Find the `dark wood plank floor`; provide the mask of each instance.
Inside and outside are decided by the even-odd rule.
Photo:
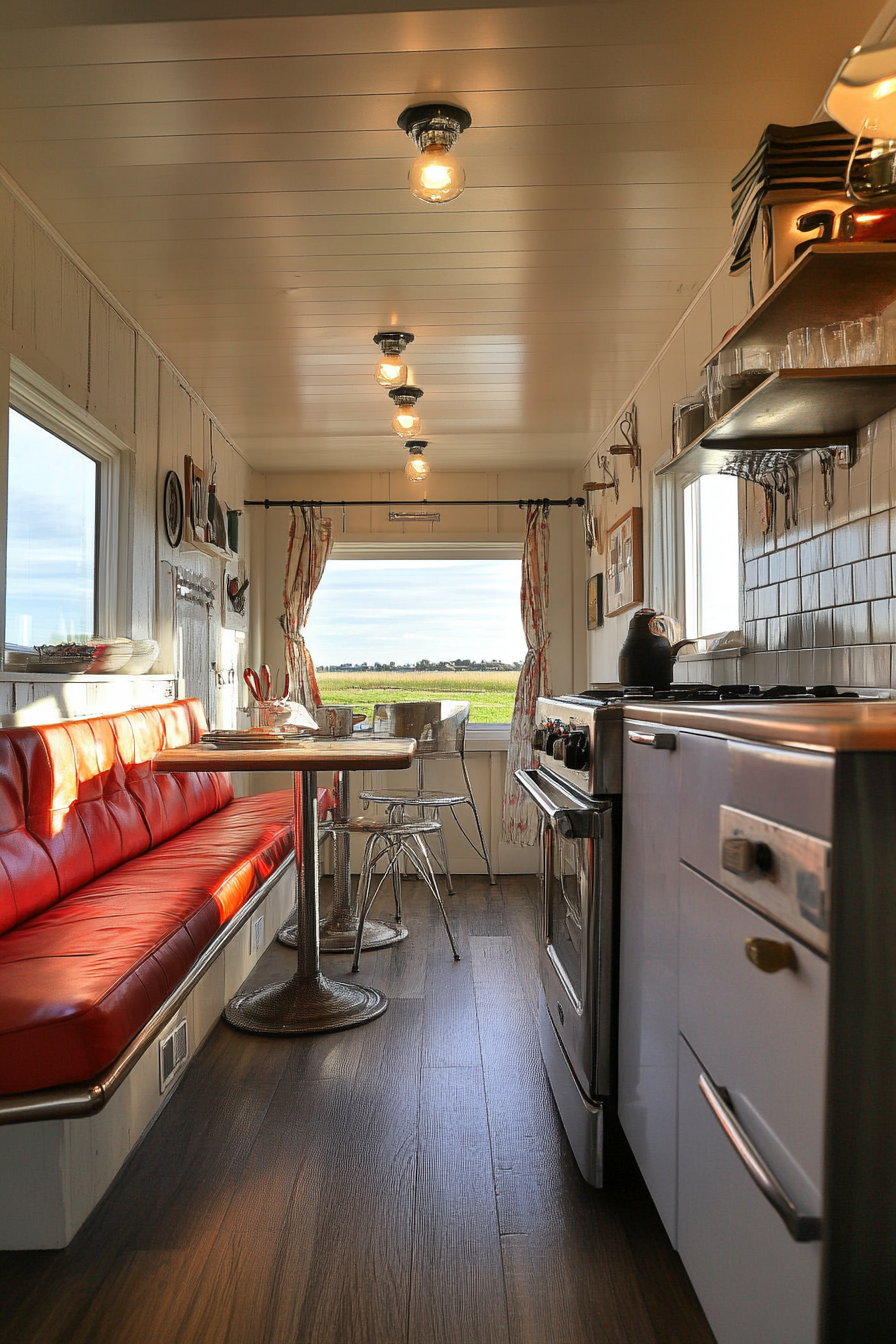
[[[408,941],[364,956],[359,979],[385,990],[391,1006],[378,1021],[349,1032],[293,1040],[247,1036],[219,1023],[156,1124],[94,1215],[66,1251],[0,1254],[0,1341],[4,1344],[507,1344],[712,1344],[712,1336],[628,1153],[620,1143],[609,1188],[595,1192],[581,1180],[563,1134],[541,1065],[534,1016],[536,986],[535,879],[505,878],[493,889],[484,879],[464,878],[451,905],[463,959],[455,964],[434,909],[415,883],[406,887]],[[265,954],[254,978],[261,984],[290,972],[294,955],[276,945]],[[348,957],[326,957],[327,973],[348,976]]]

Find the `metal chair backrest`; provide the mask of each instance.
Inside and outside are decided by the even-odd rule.
[[[418,744],[418,755],[432,757],[463,756],[466,725],[470,714],[470,702],[442,700],[438,701],[385,703],[375,705],[373,711],[372,732],[394,737],[415,738]]]

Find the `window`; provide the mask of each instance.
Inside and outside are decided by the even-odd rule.
[[[130,628],[129,581],[131,562],[127,508],[131,454],[104,428],[14,357],[10,362],[10,394],[7,480],[5,645],[30,648],[39,643],[80,642],[95,637],[111,637]]]
[[[332,557],[314,599],[306,637],[317,668],[322,698],[331,703],[349,703],[368,715],[375,701],[445,697],[470,700],[472,723],[510,723],[517,680],[526,649],[520,613],[520,559],[347,559]]]
[[[691,637],[709,636],[739,627],[740,552],[738,509],[738,481],[733,476],[701,476],[683,490],[685,594],[686,636]]]
[[[97,633],[97,554],[100,470],[98,463],[42,426],[10,408],[9,425],[6,621],[6,643],[28,647],[39,644],[86,641]]]

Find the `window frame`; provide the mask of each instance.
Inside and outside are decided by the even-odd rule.
[[[652,532],[650,549],[652,605],[658,610],[673,617],[686,631],[687,615],[688,561],[685,490],[707,473],[683,470],[673,474],[658,475],[658,471],[672,460],[672,452],[667,452],[655,465],[651,472],[651,500]],[[743,564],[741,560],[738,588],[738,629],[743,632],[744,590]],[[742,482],[738,480],[738,507],[739,529],[743,514],[744,497]],[[702,631],[693,639],[703,641],[724,632],[719,631]],[[695,584],[699,596],[699,575]],[[695,654],[692,650],[690,656],[706,656]]]
[[[130,598],[132,569],[130,504],[133,452],[122,441],[22,362],[11,356],[10,360],[7,426],[3,436],[8,436],[8,409],[15,410],[98,464],[98,503],[96,535],[95,602],[97,628],[93,637],[114,637],[130,630],[131,605]],[[3,490],[3,600],[0,615],[4,650],[6,643],[6,550],[8,531],[8,437],[4,437]]]
[[[432,539],[415,536],[402,538],[374,536],[336,537],[329,560],[455,560],[498,559],[516,560],[522,565],[524,541],[441,537]],[[506,751],[509,740],[510,721],[503,723],[468,723],[465,736],[467,751]]]

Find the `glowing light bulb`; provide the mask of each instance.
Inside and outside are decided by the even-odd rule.
[[[421,482],[427,478],[430,472],[430,468],[423,455],[423,450],[426,445],[425,441],[410,447],[409,451],[410,455],[405,468],[405,477],[412,482]]]
[[[377,383],[388,388],[402,386],[407,380],[407,367],[398,357],[386,356],[376,366],[374,375]]]
[[[412,164],[409,171],[409,183],[412,194],[428,203],[444,203],[457,197],[464,189],[465,173],[462,165],[443,144],[433,143],[428,145]]]
[[[414,406],[412,404],[400,406],[390,425],[395,433],[401,437],[407,439],[419,433],[421,429],[421,420]]]

